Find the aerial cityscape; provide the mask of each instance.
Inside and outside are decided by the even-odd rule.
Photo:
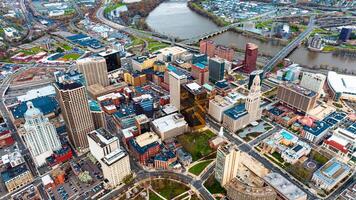
[[[0,200],[356,200],[356,0],[85,0],[0,0]]]

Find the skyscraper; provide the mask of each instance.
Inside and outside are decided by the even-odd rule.
[[[216,82],[224,79],[225,61],[223,59],[219,58],[209,58],[209,80],[214,83]]]
[[[245,54],[244,65],[242,69],[242,71],[247,72],[245,73],[250,73],[255,70],[256,70],[256,65],[258,53],[258,46],[252,43],[247,43],[246,46]]]
[[[34,107],[32,102],[28,101],[27,104],[27,110],[24,115],[25,119],[25,123],[24,126],[25,132],[23,136],[25,142],[30,151],[32,156],[34,159],[36,166],[43,166],[46,162],[46,158],[53,154],[53,150],[57,150],[61,149],[61,143],[59,139],[54,125],[49,122],[48,118],[44,117],[43,113],[39,109]]]
[[[260,80],[260,76],[255,76],[255,77],[251,86],[250,89],[249,93],[246,99],[245,106],[245,108],[249,115],[250,120],[248,121],[252,122],[257,120],[261,118],[260,106],[261,90]]]
[[[172,71],[170,72],[169,73],[169,82],[170,100],[170,104],[171,104],[177,108],[179,111],[180,109],[180,101],[181,85],[182,83],[186,83],[187,81],[187,76],[184,74]]]
[[[89,107],[88,100],[86,94],[85,87],[81,83],[73,81],[67,80],[62,80],[61,82],[57,82],[54,84],[57,96],[59,102],[63,117],[67,127],[69,140],[74,146],[77,150],[81,151],[89,146],[88,145],[87,134],[93,130],[94,130],[94,125],[92,116]]]
[[[261,81],[260,85],[262,83],[263,77],[263,70],[256,70],[252,72],[251,72],[249,76],[248,89],[250,89],[256,76],[259,76],[260,78],[260,83]]]
[[[103,52],[99,53],[99,56],[102,56],[106,61],[107,70],[109,73],[118,69],[121,68],[121,60],[120,51],[112,49],[111,50],[107,50]]]
[[[84,75],[86,82],[87,86],[89,86],[95,84],[99,84],[105,87],[109,85],[108,72],[107,68],[106,61],[104,58],[100,57],[86,57],[88,58],[81,59],[77,61],[77,66],[79,71]]]
[[[216,180],[223,186],[230,182],[232,179],[236,177],[238,170],[238,166],[239,157],[238,159],[239,153],[238,155],[237,147],[232,144],[228,144],[221,146],[218,148],[216,157],[215,176]]]

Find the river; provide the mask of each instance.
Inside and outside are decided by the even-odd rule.
[[[213,22],[208,19],[197,14],[189,9],[185,0],[170,0],[164,2],[151,12],[146,20],[151,29],[160,33],[179,38],[184,39],[195,37],[214,30],[218,28]],[[329,53],[311,52],[306,47],[302,46],[289,55],[289,59],[304,66],[312,67],[327,66],[336,68],[341,72],[348,73],[352,72],[356,73],[356,56],[340,56]],[[251,42],[257,44],[261,53],[272,56],[278,52],[284,46],[274,41],[269,41],[265,42],[248,36],[232,32],[226,32],[211,38],[218,44],[229,46],[233,46],[239,49],[244,49],[247,42]]]

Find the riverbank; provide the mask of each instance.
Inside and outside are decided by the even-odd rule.
[[[227,22],[223,19],[202,8],[200,4],[203,1],[201,0],[191,0],[193,1],[188,1],[187,5],[189,9],[190,9],[200,15],[207,18],[212,21],[217,25],[220,27],[226,26],[230,24],[231,23]]]

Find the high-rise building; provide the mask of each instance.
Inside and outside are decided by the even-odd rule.
[[[301,112],[307,113],[307,112],[315,107],[318,96],[316,92],[310,90],[295,84],[285,83],[287,84],[281,84],[278,86],[277,95],[277,99],[282,103],[286,104],[291,107]]]
[[[103,56],[101,57],[105,58],[107,69],[108,72],[110,73],[120,68],[121,68],[121,58],[120,51],[112,49],[110,50],[109,50],[99,53],[99,56]]]
[[[245,52],[244,67],[243,65],[242,71],[243,71],[247,73],[251,73],[252,71],[256,70],[256,65],[258,54],[258,46],[252,43],[247,43],[246,46]]]
[[[109,85],[108,72],[106,62],[104,58],[100,57],[86,57],[88,58],[81,59],[77,61],[77,66],[79,71],[84,75],[86,82],[87,86],[93,85],[95,84],[99,84],[105,87]]]
[[[170,73],[169,71],[169,82],[170,100],[170,104],[171,104],[177,108],[179,111],[180,109],[180,98],[181,84],[187,82],[187,76],[184,74],[176,72],[171,71]]]
[[[95,129],[104,128],[108,127],[107,126],[107,123],[105,113],[101,108],[97,101],[89,101],[90,111],[92,115],[93,120]]]
[[[304,72],[302,77],[300,85],[305,88],[315,92],[319,94],[319,95],[323,92],[323,88],[326,80],[326,76],[322,74],[318,74],[306,72]]]
[[[345,42],[348,40],[349,40],[350,37],[352,33],[352,29],[350,28],[342,28],[340,33],[339,36],[339,40]]]
[[[250,123],[256,121],[260,119],[262,114],[261,101],[261,93],[260,78],[259,76],[255,76],[254,80],[247,97],[245,103],[241,103],[236,105],[233,107],[225,111],[223,117],[223,125],[232,132],[235,132],[240,129],[246,126]]]
[[[248,89],[250,89],[252,84],[253,84],[253,82],[256,76],[259,76],[261,84],[262,84],[263,76],[263,70],[256,70],[252,72],[251,72],[249,76]]]
[[[225,61],[223,59],[219,58],[209,58],[209,80],[214,83],[216,82],[224,79]]]
[[[48,118],[44,117],[43,113],[39,109],[34,107],[30,100],[27,104],[27,110],[24,115],[25,119],[25,123],[24,126],[25,132],[23,136],[25,142],[30,151],[31,154],[34,159],[36,166],[43,166],[46,162],[46,158],[52,155],[54,150],[58,150],[61,149],[61,143],[59,139],[54,125],[49,122]]]
[[[238,159],[239,154],[237,148],[237,147],[232,144],[228,144],[221,146],[218,148],[216,157],[215,176],[216,180],[223,186],[230,182],[232,179],[236,177],[238,170],[238,165],[239,157]]]
[[[245,108],[247,112],[249,115],[250,120],[248,121],[252,122],[257,120],[261,118],[261,111],[260,107],[261,103],[261,93],[260,76],[255,76],[255,77],[252,84],[245,103]]]
[[[207,66],[201,63],[197,63],[192,65],[191,70],[192,77],[196,79],[197,82],[201,85],[203,85],[209,81],[209,70]]]
[[[88,148],[87,134],[94,130],[94,125],[92,116],[90,110],[85,88],[81,83],[73,81],[63,80],[54,84],[56,90],[57,98],[59,102],[63,117],[67,127],[69,140],[74,146],[77,150],[81,151]]]
[[[124,178],[131,173],[130,163],[128,154],[122,149],[120,148],[119,139],[104,128],[100,128],[91,132],[88,136],[88,140],[90,152],[99,162],[101,166],[103,173],[104,178],[108,180],[109,186],[114,187],[120,184]]]
[[[216,45],[214,41],[210,40],[204,40],[200,42],[200,53],[208,55],[209,57],[213,57],[216,56],[227,60],[231,62],[233,59],[234,53],[234,49],[219,45]]]

